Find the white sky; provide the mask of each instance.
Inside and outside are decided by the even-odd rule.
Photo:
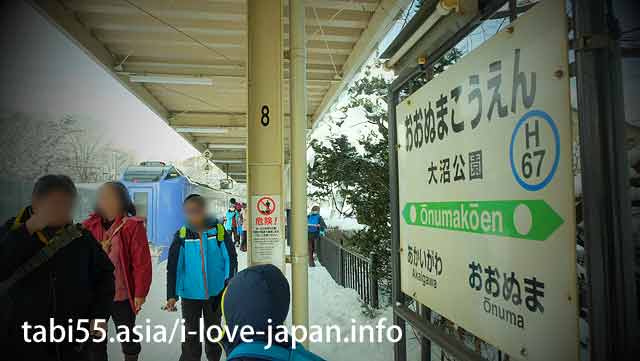
[[[77,116],[92,133],[101,136],[104,143],[129,150],[139,159],[162,160],[180,160],[196,155],[196,150],[75,45],[24,2],[19,1],[3,7],[0,41],[3,52],[0,76],[1,111],[46,114],[52,118],[68,114]]]

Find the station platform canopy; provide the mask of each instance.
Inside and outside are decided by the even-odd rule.
[[[247,102],[247,0],[32,0],[31,4],[150,108],[201,152],[210,149],[214,163],[241,183],[246,177]],[[411,0],[298,0],[305,2],[306,17],[307,79],[307,115],[309,129],[324,116],[406,7],[410,5]],[[288,42],[288,0],[283,2],[283,98],[285,129],[285,159],[288,158]]]

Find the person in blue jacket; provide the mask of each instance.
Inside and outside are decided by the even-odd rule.
[[[169,251],[167,267],[167,302],[164,308],[169,311],[176,311],[176,301],[181,299],[183,317],[185,325],[186,336],[182,346],[180,361],[199,361],[202,353],[202,347],[198,333],[200,319],[204,318],[205,329],[220,323],[221,315],[220,305],[223,291],[234,272],[228,244],[225,240],[224,227],[214,219],[207,216],[206,201],[201,195],[193,194],[185,199],[183,207],[188,223],[177,231]],[[205,341],[205,353],[208,361],[218,361],[223,350],[217,343]],[[237,258],[235,266],[237,269]]]
[[[228,235],[228,237],[232,237],[232,239],[234,246],[238,246],[240,241],[238,234],[238,221],[240,217],[239,211],[236,206],[237,203],[235,197],[230,199],[229,207],[225,213],[224,218],[224,228]]]
[[[275,337],[279,330],[278,326],[283,325],[289,312],[290,298],[290,290],[288,282],[283,273],[273,265],[267,264],[250,267],[238,273],[229,283],[222,300],[222,307],[226,324],[229,330],[235,329],[239,330],[246,326],[250,326],[253,330],[255,335],[250,342],[243,342],[241,337],[232,338],[229,333],[223,342],[228,361],[323,361],[323,359],[306,350],[302,344],[295,343],[295,348],[291,337],[284,337],[287,341],[279,341],[282,337]]]
[[[312,207],[311,212],[308,216],[308,243],[309,263],[310,267],[315,267],[314,255],[316,244],[325,233],[326,227],[324,220],[320,214],[320,207],[316,205]]]

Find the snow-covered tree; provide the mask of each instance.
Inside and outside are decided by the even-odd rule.
[[[69,154],[70,140],[69,135],[77,131],[75,118],[65,117],[53,120],[45,120],[39,119],[32,115],[21,113],[6,114],[0,118],[0,143],[4,149],[0,154],[0,165],[3,170],[3,177],[19,180],[32,181],[44,174],[56,172],[61,173],[69,173]]]
[[[21,182],[32,182],[40,176],[51,173],[67,174],[77,182],[98,182],[116,179],[123,169],[134,161],[133,156],[125,150],[115,149],[104,142],[100,141],[99,136],[90,130],[81,128],[81,121],[76,117],[68,115],[57,117],[42,115],[19,113],[11,113],[0,116],[0,140],[3,150],[0,154],[0,166],[3,171],[1,178]]]

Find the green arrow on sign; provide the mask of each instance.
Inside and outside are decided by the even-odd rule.
[[[409,225],[450,230],[454,231],[487,234],[531,240],[544,241],[557,229],[564,223],[563,219],[543,200],[506,200],[504,201],[462,201],[440,202],[410,202],[406,203],[402,212],[404,221]]]

